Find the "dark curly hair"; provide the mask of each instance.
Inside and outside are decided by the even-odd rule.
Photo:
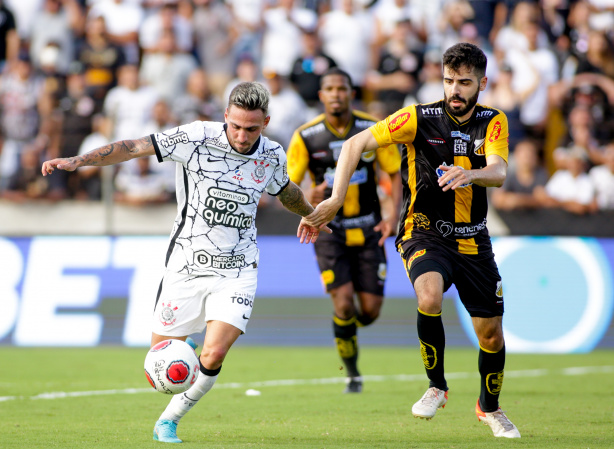
[[[457,72],[463,67],[465,67],[474,72],[478,79],[484,78],[487,65],[487,58],[483,51],[480,48],[473,44],[467,43],[459,43],[452,46],[446,50],[443,56],[443,66]]]

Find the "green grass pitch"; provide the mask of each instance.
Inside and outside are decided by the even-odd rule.
[[[588,354],[566,355],[508,355],[501,405],[523,435],[520,440],[495,439],[489,428],[478,422],[473,411],[478,394],[477,355],[474,349],[451,348],[445,353],[450,393],[448,405],[431,421],[415,419],[409,410],[427,386],[417,346],[402,347],[365,346],[361,350],[361,367],[366,380],[363,394],[343,396],[343,373],[333,347],[236,347],[229,353],[215,388],[180,422],[178,434],[185,448],[316,448],[321,449],[380,448],[384,449],[409,448],[614,448],[614,351],[600,350]],[[149,389],[142,367],[146,349],[113,347],[55,349],[0,347],[0,448],[46,448],[161,448],[165,444],[152,441],[152,426],[170,398]],[[251,388],[260,391],[261,396],[246,396],[245,391]]]

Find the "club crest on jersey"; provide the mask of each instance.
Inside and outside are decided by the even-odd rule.
[[[502,281],[498,281],[497,284],[496,292],[496,296],[499,298],[503,298],[503,294]]]
[[[386,263],[380,263],[378,266],[378,268],[377,275],[380,280],[385,280],[387,275],[387,267]]]
[[[424,230],[429,230],[430,228],[430,221],[427,216],[421,213],[414,213],[413,216],[414,227],[420,228]]]
[[[488,138],[489,142],[493,142],[497,140],[500,136],[502,129],[501,123],[498,120],[494,125],[492,130]]]
[[[390,132],[393,133],[397,131],[408,121],[411,116],[410,112],[406,112],[401,114],[390,120],[388,127]]]
[[[485,154],[485,145],[484,147],[485,138],[481,138],[483,139],[476,139],[474,142],[474,154],[480,156],[484,156]]]
[[[253,180],[257,183],[261,183],[265,180],[266,174],[266,169],[270,164],[266,163],[266,165],[264,161],[257,162],[259,161],[254,161],[255,166],[254,170],[251,175]]]
[[[177,306],[172,306],[170,300],[167,304],[163,303],[161,309],[159,313],[159,317],[160,321],[164,326],[168,326],[174,324],[176,321],[175,311],[179,310]],[[162,348],[158,348],[158,350],[160,349]]]

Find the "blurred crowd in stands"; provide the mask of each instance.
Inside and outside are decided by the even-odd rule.
[[[72,173],[58,171],[44,179],[39,172],[42,159],[73,156],[119,139],[136,138],[196,120],[222,120],[229,92],[238,82],[260,80],[271,89],[270,122],[265,134],[286,147],[295,128],[322,112],[318,100],[319,76],[331,66],[339,66],[351,75],[357,89],[356,106],[381,119],[407,104],[433,102],[443,98],[441,56],[446,47],[461,41],[478,44],[488,55],[488,87],[479,102],[505,111],[510,126],[510,156],[508,178],[503,188],[492,190],[492,205],[502,210],[558,207],[579,215],[614,209],[614,0],[543,0],[539,1],[455,0],[0,0],[0,198],[16,201],[78,199],[100,200],[102,188],[101,168],[91,167]],[[133,160],[114,169],[115,200],[132,204],[148,204],[174,201],[174,166],[151,159]]]

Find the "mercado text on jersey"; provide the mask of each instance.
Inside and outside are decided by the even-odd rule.
[[[288,147],[288,172],[291,180],[300,185],[305,173],[308,170],[315,186],[327,181],[328,186],[325,192],[325,198],[330,197],[337,163],[343,143],[351,137],[375,124],[376,120],[373,116],[353,109],[350,121],[343,132],[339,132],[326,121],[324,113],[320,115],[296,130]],[[348,224],[344,228],[371,227],[381,220],[381,215],[377,189],[377,180],[375,163],[379,164],[380,168],[388,173],[393,173],[399,170],[401,160],[397,145],[387,145],[372,152],[363,154],[350,180],[350,185],[343,205],[332,225]]]
[[[252,149],[246,154],[239,153],[230,146],[223,123],[198,121],[151,135],[158,161],[173,161],[177,163],[176,182],[178,209],[166,258],[166,269],[188,274],[217,274],[225,276],[237,276],[242,269],[251,269],[257,266],[259,255],[256,240],[255,220],[258,202],[264,191],[272,195],[277,195],[288,185],[288,179],[285,153],[280,145],[261,136]]]
[[[370,128],[379,145],[394,143],[404,144],[401,169],[403,185],[403,207],[396,244],[400,251],[409,239],[435,238],[464,254],[485,254],[492,251],[486,223],[487,207],[486,188],[471,184],[444,193],[437,180],[443,173],[439,165],[460,166],[466,169],[479,169],[485,167],[487,157],[494,154],[501,156],[507,163],[508,153],[508,120],[503,111],[477,104],[470,119],[461,123],[447,112],[442,100],[436,103],[411,105],[398,111]]]

